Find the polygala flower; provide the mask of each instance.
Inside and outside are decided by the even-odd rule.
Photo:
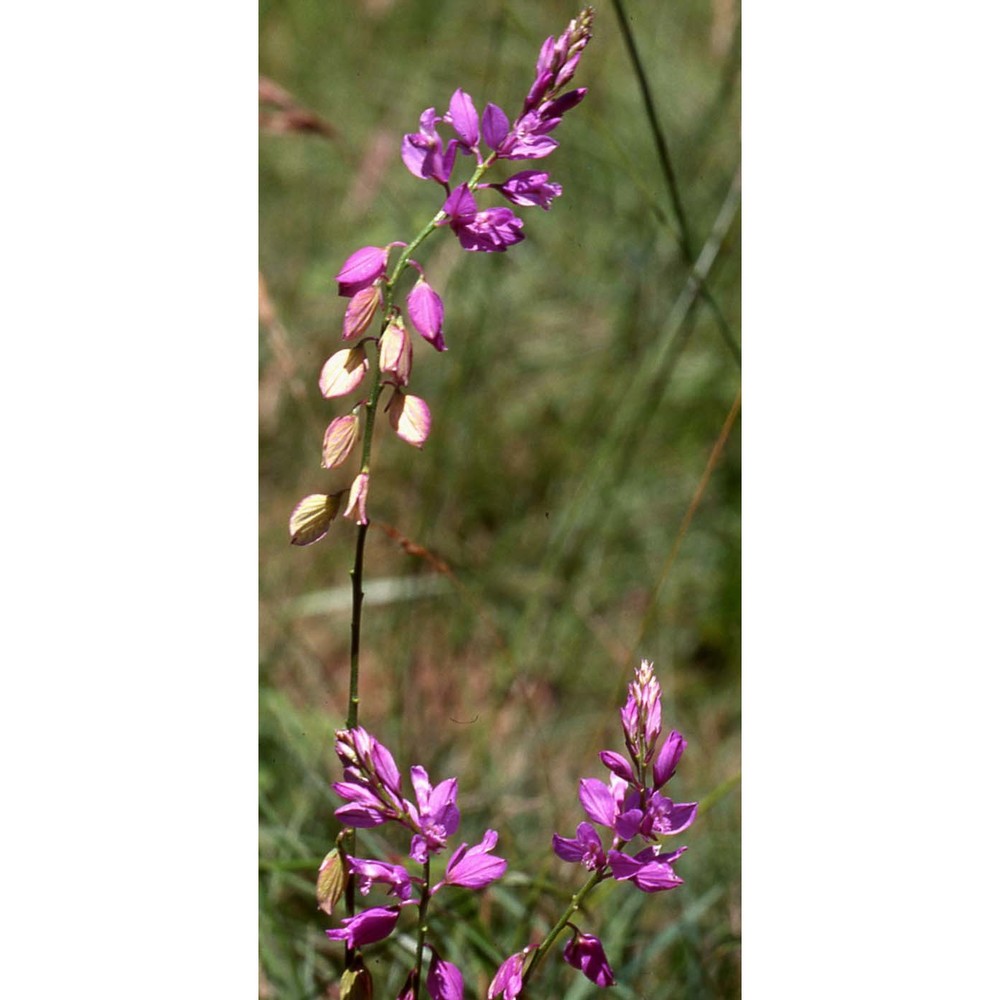
[[[419,832],[412,838],[410,855],[413,860],[421,864],[427,861],[428,852],[436,853],[442,849],[447,838],[457,830],[460,818],[460,814],[456,804],[457,790],[457,778],[450,778],[435,786],[430,783],[426,770],[418,765],[411,767],[411,779],[417,799],[417,805],[407,802],[406,806],[415,827]]]
[[[567,963],[583,972],[586,977],[602,988],[615,985],[614,975],[603,949],[602,943],[596,936],[575,932],[573,937],[566,945],[563,954]]]
[[[379,365],[380,371],[392,384],[402,387],[408,384],[412,367],[413,353],[411,338],[400,316],[394,314],[382,335],[380,342]]]
[[[496,831],[487,830],[480,844],[470,848],[464,843],[455,851],[447,865],[444,883],[439,883],[432,892],[445,884],[477,889],[484,887],[502,876],[508,866],[506,860],[490,853],[496,845],[498,837]]]
[[[302,546],[312,544],[326,535],[333,520],[337,514],[337,509],[341,495],[313,494],[304,498],[294,509],[290,518],[289,526],[291,544]]]
[[[368,371],[369,365],[363,346],[336,351],[327,361],[322,368],[319,381],[320,392],[325,398],[335,398],[351,393],[360,385]]]
[[[340,928],[327,930],[326,934],[330,939],[346,941],[348,947],[355,948],[374,943],[389,936],[397,923],[400,911],[399,907],[385,908],[376,907],[364,911],[353,917],[342,919]]]
[[[450,194],[441,208],[462,245],[467,250],[489,252],[505,252],[508,246],[520,242],[524,237],[520,231],[524,223],[508,208],[494,208],[479,211],[467,184],[463,183]]]
[[[464,994],[464,984],[462,974],[456,966],[440,958],[438,954],[434,952],[428,969],[427,982],[427,987],[431,1000],[463,1000]]]
[[[442,329],[443,328],[444,310],[442,300],[421,274],[407,298],[407,310],[414,328],[438,351],[446,350]]]
[[[377,309],[381,302],[382,294],[379,285],[372,285],[362,289],[351,297],[346,310],[343,325],[343,340],[349,340],[364,333],[370,325]]]
[[[508,958],[502,963],[488,988],[487,999],[502,998],[502,1000],[516,1000],[520,997],[523,986],[523,980],[522,976],[524,964],[533,947],[527,947]]]
[[[339,295],[351,297],[372,285],[380,278],[385,277],[390,245],[385,247],[366,246],[353,253],[344,264],[336,276]]]
[[[520,206],[538,206],[546,210],[550,208],[553,199],[562,194],[562,187],[557,183],[549,182],[549,173],[529,170],[517,173],[504,182],[487,185],[498,190],[508,201]]]

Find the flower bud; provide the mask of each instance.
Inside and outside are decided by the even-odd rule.
[[[383,247],[367,246],[358,250],[349,257],[336,276],[338,284],[338,295],[352,297],[361,290],[373,285],[376,280],[385,276],[388,259],[389,246]]]
[[[341,494],[330,495],[314,494],[306,497],[296,506],[292,513],[289,524],[291,544],[302,546],[311,544],[324,537],[336,515]]]
[[[583,972],[586,977],[600,987],[606,987],[615,985],[614,975],[606,957],[600,940],[595,936],[576,932],[564,950],[564,958],[572,966]]]
[[[322,466],[330,469],[340,466],[348,457],[360,434],[360,418],[354,413],[333,419],[328,427],[324,437]]]
[[[411,339],[405,325],[398,315],[393,316],[380,339],[379,369],[397,386],[407,386],[411,372],[413,351]]]
[[[364,333],[370,325],[381,300],[381,290],[376,284],[363,289],[352,296],[348,305],[343,322],[343,340],[349,340]]]
[[[324,365],[319,380],[320,391],[325,398],[333,398],[349,394],[362,382],[369,368],[366,352],[361,345],[353,348],[340,350],[333,354]]]
[[[354,515],[357,525],[363,525],[369,524],[366,509],[369,477],[369,473],[361,473],[355,479],[351,487],[347,505],[343,517],[348,518]]]
[[[317,900],[319,909],[328,914],[332,914],[334,907],[343,894],[346,884],[346,874],[344,870],[342,857],[338,848],[334,848],[326,856],[320,866],[317,879]]]
[[[416,330],[438,351],[446,350],[442,331],[444,310],[442,300],[421,275],[407,297],[407,309],[412,323]]]
[[[394,395],[388,407],[390,423],[396,433],[406,442],[421,449],[429,434],[431,427],[431,416],[429,406],[421,399],[412,395],[407,395],[397,391]]]

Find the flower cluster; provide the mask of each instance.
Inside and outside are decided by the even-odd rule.
[[[660,749],[656,749],[661,733],[661,690],[650,663],[643,660],[630,686],[621,718],[628,758],[612,750],[601,751],[600,758],[611,773],[609,783],[590,778],[580,780],[579,799],[590,822],[580,822],[574,838],[553,835],[553,850],[561,859],[578,864],[604,878],[630,882],[640,890],[649,893],[673,889],[683,883],[672,867],[687,847],[664,852],[658,838],[679,834],[694,822],[698,803],[676,803],[660,791],[673,776],[687,743],[678,731],[671,731]],[[567,961],[600,986],[613,984],[613,975],[598,938],[575,931],[563,954]],[[632,854],[625,853],[624,848],[637,837],[649,845]],[[608,851],[594,823],[612,832]]]
[[[337,514],[344,492],[349,494],[344,516],[367,525],[369,431],[362,428],[362,410],[367,408],[369,421],[383,388],[391,393],[386,409],[391,427],[403,441],[421,449],[430,434],[432,419],[428,403],[408,391],[413,360],[412,340],[401,309],[394,303],[397,283],[406,264],[419,275],[405,301],[410,325],[438,352],[444,351],[444,305],[413,253],[433,230],[447,225],[468,251],[502,252],[523,239],[523,221],[508,207],[479,208],[475,195],[490,188],[514,206],[548,208],[563,189],[543,171],[528,169],[499,182],[483,183],[481,177],[496,161],[541,160],[559,146],[552,134],[565,114],[582,101],[587,88],[569,89],[583,50],[590,40],[593,10],[587,7],[558,38],[548,37],[537,59],[535,79],[513,124],[501,107],[488,102],[480,115],[471,97],[460,88],[453,93],[447,111],[440,117],[433,106],[420,114],[418,131],[402,137],[401,161],[414,176],[441,184],[446,198],[435,216],[413,242],[362,247],[349,256],[336,276],[339,294],[348,299],[342,327],[343,340],[356,342],[334,353],[323,365],[319,382],[321,394],[328,399],[350,396],[361,387],[372,366],[367,345],[374,341],[380,378],[375,388],[355,401],[348,413],[332,419],[323,438],[322,467],[334,470],[345,463],[360,440],[365,439],[363,463],[350,488],[331,495],[313,494],[300,501],[290,517],[291,543],[306,546],[324,537]],[[469,179],[453,187],[452,174],[459,154],[474,157],[476,167]],[[383,316],[378,337],[365,336],[379,311]],[[390,270],[390,254],[394,247],[403,249]],[[443,124],[455,135],[445,140],[437,128]]]
[[[456,801],[459,782],[454,777],[433,785],[424,768],[418,765],[411,767],[410,776],[414,793],[413,801],[403,797],[400,772],[390,751],[362,727],[337,732],[336,752],[344,768],[344,780],[333,784],[334,791],[346,802],[334,813],[347,828],[371,828],[394,822],[411,833],[409,858],[425,866],[430,855],[440,853],[459,826],[460,814]],[[413,875],[402,865],[345,855],[345,870],[355,877],[359,892],[366,897],[376,883],[385,887],[386,894],[397,901],[391,905],[372,907],[342,920],[340,927],[326,932],[330,939],[344,941],[352,949],[383,940],[393,932],[403,907],[418,905],[415,893],[428,900],[447,886],[478,890],[500,878],[507,866],[506,860],[492,853],[499,838],[494,830],[486,830],[480,842],[472,847],[462,842],[447,861],[443,879],[431,887],[424,879]],[[427,988],[432,1000],[448,1000],[462,997],[462,974],[457,968],[434,953],[428,972]]]

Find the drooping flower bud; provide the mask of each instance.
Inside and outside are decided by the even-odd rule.
[[[427,991],[432,1000],[463,1000],[464,994],[464,984],[462,974],[456,966],[440,958],[438,954],[434,952],[428,969],[427,980]]]
[[[407,386],[411,372],[413,352],[411,338],[399,314],[393,316],[381,337],[379,363],[380,371],[385,375],[397,386]]]
[[[444,313],[442,300],[421,274],[407,298],[407,309],[412,323],[418,333],[438,351],[446,350],[443,334],[443,323]]]
[[[388,409],[390,424],[399,437],[418,448],[422,448],[429,434],[431,427],[431,414],[428,405],[420,398],[397,391],[390,402]]]
[[[352,297],[362,290],[374,284],[376,280],[385,276],[388,259],[389,247],[366,246],[356,251],[346,261],[336,276],[338,284],[338,295]]]
[[[346,310],[343,325],[343,340],[349,340],[364,333],[369,327],[381,301],[381,288],[377,285],[371,285],[363,289],[352,296]]]
[[[357,346],[353,348],[340,350],[333,354],[325,363],[321,372],[319,382],[320,391],[325,398],[333,398],[349,394],[362,382],[369,368],[368,360],[363,346]]]
[[[294,509],[290,518],[289,527],[292,544],[302,546],[308,545],[318,541],[327,534],[329,528],[337,514],[341,493],[332,495],[315,494],[305,497]]]
[[[582,971],[585,976],[601,988],[615,985],[614,975],[606,957],[601,942],[596,936],[577,932],[567,944],[563,952],[565,960],[572,966]]]
[[[347,518],[354,516],[357,524],[362,525],[369,524],[366,509],[369,479],[369,473],[360,473],[353,482],[349,494],[347,507],[343,516]]]
[[[360,434],[360,418],[354,413],[335,418],[326,429],[323,445],[323,456],[322,463],[323,467],[331,469],[340,466],[348,457]]]

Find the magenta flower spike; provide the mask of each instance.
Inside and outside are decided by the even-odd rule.
[[[366,246],[353,253],[344,264],[336,276],[341,296],[352,297],[386,275],[389,247]]]
[[[583,973],[586,977],[600,987],[607,987],[615,985],[614,975],[606,956],[601,942],[596,936],[577,932],[567,944],[563,953],[566,962]]]
[[[443,332],[444,310],[442,300],[421,274],[407,298],[407,310],[414,328],[438,351],[446,350]]]
[[[374,943],[388,937],[394,929],[399,917],[399,906],[390,908],[375,908],[369,909],[353,917],[343,919],[341,928],[326,930],[326,935],[333,940],[344,940],[350,948],[355,948]]]
[[[428,969],[427,980],[427,991],[432,1000],[463,1000],[464,994],[464,984],[462,974],[456,966],[440,958],[438,954],[434,952]]]

